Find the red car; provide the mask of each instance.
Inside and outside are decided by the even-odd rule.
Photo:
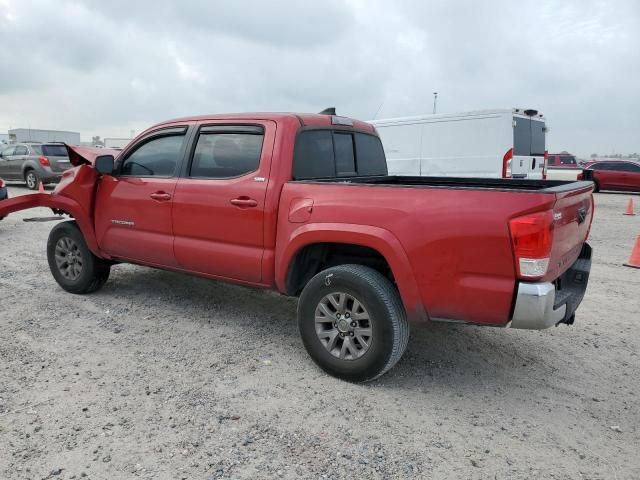
[[[581,175],[579,175],[578,180],[590,180],[594,182],[596,192],[602,190],[631,191],[640,192],[640,164],[632,161],[599,161],[588,164]]]
[[[586,242],[593,214],[592,183],[504,179],[389,176],[382,144],[373,125],[327,112],[322,114],[256,113],[191,117],[164,122],[145,131],[115,157],[104,152],[89,152],[69,147],[69,159],[77,167],[66,172],[53,194],[41,193],[0,201],[0,215],[42,205],[74,219],[57,224],[50,233],[47,249],[50,270],[62,289],[80,295],[97,291],[121,261],[264,288],[298,297],[298,328],[311,359],[330,374],[352,381],[373,380],[386,372],[400,359],[408,343],[409,320],[454,322],[538,330],[562,323],[572,324],[588,283],[592,251]]]

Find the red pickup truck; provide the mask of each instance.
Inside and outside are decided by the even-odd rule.
[[[66,172],[53,194],[41,193],[0,201],[0,216],[29,207],[45,206],[74,219],[57,224],[50,233],[47,250],[51,272],[62,288],[76,294],[96,291],[107,281],[111,267],[122,261],[276,290],[286,295],[299,296],[298,323],[303,342],[312,359],[328,373],[350,381],[368,381],[383,375],[400,359],[408,343],[409,321],[450,321],[512,328],[541,329],[561,323],[570,324],[586,290],[591,263],[591,250],[586,241],[593,215],[592,182],[584,182],[389,176],[380,139],[371,124],[331,114],[237,114],[183,118],[162,123],[142,133],[116,156],[69,147],[69,158],[76,167]]]

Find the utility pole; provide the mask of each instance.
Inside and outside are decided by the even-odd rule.
[[[433,114],[436,114],[437,106],[437,102],[438,92],[433,92],[434,97],[433,110]]]

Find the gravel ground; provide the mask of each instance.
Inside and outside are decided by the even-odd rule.
[[[308,359],[297,333],[294,300],[279,295],[177,274],[128,265],[116,266],[105,288],[90,296],[74,296],[61,291],[49,273],[44,248],[52,223],[23,223],[22,218],[51,215],[47,210],[19,212],[0,222],[0,478],[60,479],[167,478],[301,478],[640,479],[640,382],[638,378],[640,362],[640,271],[623,267],[640,227],[640,218],[621,215],[630,195],[599,194],[591,240],[595,255],[589,290],[573,326],[534,332],[450,325],[414,326],[407,353],[391,372],[372,384],[352,385],[326,376]],[[28,192],[12,186],[12,196]]]

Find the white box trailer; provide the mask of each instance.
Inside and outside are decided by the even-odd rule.
[[[466,112],[453,114],[437,114],[369,121],[377,128],[382,139],[388,163],[389,173],[398,175],[541,179],[545,177],[545,145],[546,129],[544,116],[536,110],[513,108]]]

